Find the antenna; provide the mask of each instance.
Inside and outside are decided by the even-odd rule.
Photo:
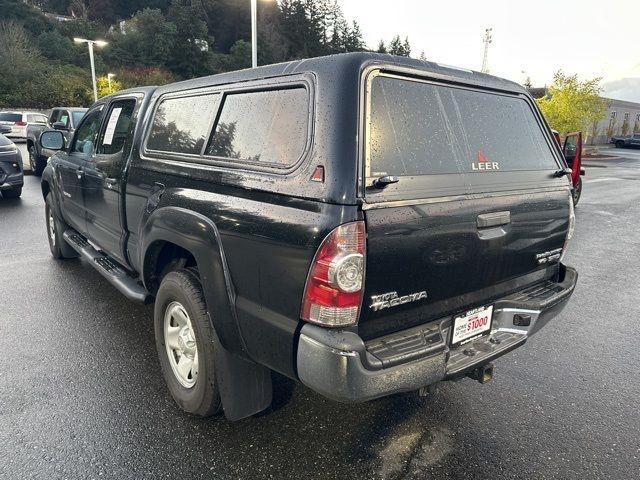
[[[481,72],[485,73],[489,73],[488,64],[488,50],[489,46],[492,42],[492,28],[486,28],[485,31],[485,36],[483,41],[485,45],[484,48],[484,53]]]

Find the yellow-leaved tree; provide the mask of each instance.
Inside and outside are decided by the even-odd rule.
[[[98,97],[100,98],[123,89],[122,84],[112,76],[110,80],[107,76],[101,76],[97,78],[96,86],[97,84]]]
[[[601,79],[597,78],[580,81],[576,75],[566,75],[561,70],[555,73],[553,83],[549,88],[546,96],[537,100],[538,104],[550,126],[562,134],[578,131],[586,132],[588,127],[604,117],[607,105],[606,101],[599,96],[601,91],[599,84]]]

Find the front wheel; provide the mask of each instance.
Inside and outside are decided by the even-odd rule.
[[[221,411],[221,402],[215,374],[214,355],[214,333],[208,319],[204,296],[200,280],[193,270],[182,269],[168,273],[162,280],[156,296],[154,316],[156,345],[162,371],[169,390],[176,403],[186,412],[202,416],[210,416]]]
[[[41,176],[44,169],[47,163],[43,161],[41,156],[37,152],[35,145],[31,145],[29,148],[29,159],[30,167],[32,174],[37,176]]]
[[[64,221],[58,218],[52,205],[51,194],[48,194],[45,200],[45,217],[47,232],[47,236],[50,249],[52,255],[55,259],[76,258],[78,255],[67,243],[63,236],[64,231],[69,228]]]
[[[615,142],[615,146],[616,148],[620,148],[624,147],[624,142],[619,140]]]
[[[583,179],[579,178],[577,183],[572,190],[572,194],[573,202],[574,206],[578,206],[577,205],[581,196],[582,186],[582,180]]]

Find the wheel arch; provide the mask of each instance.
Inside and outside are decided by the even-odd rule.
[[[204,294],[210,321],[216,335],[216,369],[223,408],[227,419],[239,420],[267,408],[272,398],[271,374],[268,368],[253,361],[247,355],[238,325],[235,308],[236,296],[231,276],[226,261],[218,229],[210,219],[201,214],[179,207],[163,207],[154,211],[149,217],[141,231],[142,278],[147,289],[153,288],[158,278],[174,262],[179,268],[188,267],[191,258],[197,267]]]
[[[199,213],[179,207],[163,207],[154,211],[149,217],[141,231],[141,262],[142,278],[145,286],[151,293],[156,291],[162,275],[168,273],[167,266],[174,264],[179,267],[197,266],[213,325],[224,347],[232,352],[245,353],[235,313],[235,302],[236,296],[233,284],[223,251],[218,229],[210,219]]]

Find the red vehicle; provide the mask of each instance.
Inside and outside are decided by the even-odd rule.
[[[578,132],[570,133],[566,135],[563,143],[558,132],[552,129],[553,134],[561,149],[569,167],[571,168],[572,193],[574,206],[577,205],[581,195],[582,187],[582,181],[581,176],[585,176],[585,171],[582,167],[582,133]]]

